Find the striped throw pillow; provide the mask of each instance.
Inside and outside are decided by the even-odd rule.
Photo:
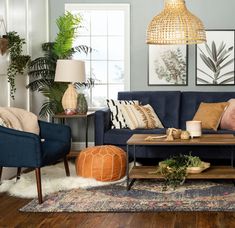
[[[122,113],[120,109],[120,105],[125,104],[139,104],[139,101],[135,100],[119,100],[107,99],[107,104],[111,112],[112,129],[113,128],[119,129],[123,128],[127,128],[127,126],[124,118],[123,117]]]
[[[154,111],[152,107],[148,104],[143,106],[139,105],[134,105],[126,104],[128,105],[123,104],[125,105],[121,105],[121,111],[128,127],[132,130],[139,128],[149,129],[158,128],[164,128],[156,113]]]

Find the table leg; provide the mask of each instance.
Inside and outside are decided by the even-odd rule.
[[[88,118],[86,115],[85,120],[85,129],[86,127],[85,132],[85,145],[87,149],[88,145]]]
[[[231,156],[231,167],[234,167],[234,147],[232,147]]]
[[[134,162],[134,168],[136,165],[136,146],[134,144],[133,149]]]
[[[127,151],[125,152],[127,152],[126,165],[126,187],[128,191],[129,189],[129,146],[127,145],[126,149],[127,147]]]

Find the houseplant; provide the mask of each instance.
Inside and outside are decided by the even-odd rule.
[[[56,21],[57,26],[59,30],[56,38],[54,42],[50,42],[42,44],[42,48],[44,52],[44,56],[38,58],[34,60],[30,63],[28,72],[31,82],[26,86],[32,91],[37,91],[43,94],[48,99],[44,102],[42,106],[39,114],[41,117],[45,117],[63,111],[62,107],[61,102],[62,97],[67,87],[67,83],[62,83],[54,82],[56,63],[58,59],[67,59],[71,58],[74,53],[79,52],[89,53],[91,50],[91,48],[84,45],[73,47],[73,41],[76,36],[76,31],[80,24],[82,19],[79,15],[74,15],[68,12],[65,13],[65,14],[59,17]]]
[[[27,68],[27,65],[30,59],[30,55],[23,55],[23,46],[25,43],[25,39],[21,38],[15,31],[10,31],[12,32],[8,32],[1,38],[5,45],[1,51],[1,53],[9,52],[10,61],[9,65],[7,69],[7,75],[8,81],[10,85],[10,95],[13,100],[14,98],[14,94],[16,90],[15,81],[15,77],[19,74],[23,74],[25,69]]]
[[[160,162],[156,172],[153,173],[161,173],[163,176],[165,180],[165,185],[163,189],[164,190],[166,190],[168,186],[170,186],[174,188],[178,186],[183,184],[187,176],[187,174],[192,173],[199,173],[206,169],[207,168],[209,168],[210,164],[202,161],[201,160],[200,158],[196,156],[192,156],[191,153],[188,155],[183,155],[181,154],[170,158]]]

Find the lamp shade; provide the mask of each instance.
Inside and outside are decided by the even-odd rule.
[[[57,60],[56,70],[55,77],[55,81],[60,82],[85,82],[85,65],[84,61],[78,60]]]
[[[147,34],[147,44],[160,44],[164,45],[169,44],[197,44],[201,43],[206,42],[206,35],[204,27],[202,21],[190,12],[188,10],[185,4],[185,0],[165,0],[165,5],[164,10],[158,15],[153,18],[148,27]]]

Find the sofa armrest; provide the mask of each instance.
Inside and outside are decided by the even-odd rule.
[[[110,110],[109,108],[106,108],[99,110],[95,112],[95,145],[103,145],[104,143],[104,133],[110,129],[111,129],[111,121],[110,114],[111,116]]]
[[[61,124],[56,124],[48,122],[42,121],[37,121],[39,122],[40,132],[40,136],[42,139],[49,140],[56,140],[67,143],[70,142],[71,142],[71,130],[69,126]]]
[[[39,167],[42,161],[41,146],[41,141],[39,136],[35,134],[16,130],[3,127],[0,127],[0,166],[5,167]]]

